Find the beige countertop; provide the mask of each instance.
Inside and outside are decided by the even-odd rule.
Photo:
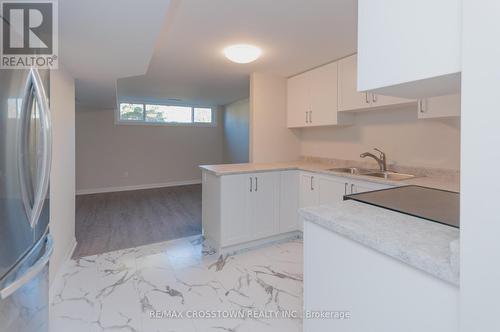
[[[325,206],[302,208],[299,212],[304,220],[315,223],[329,230],[389,256],[443,280],[458,286],[459,282],[459,236],[460,231],[455,228],[432,222],[422,222],[422,219],[393,211],[349,200],[350,201],[341,201]]]
[[[416,185],[452,191],[459,192],[460,186],[458,172],[438,169],[413,168],[411,169],[407,168],[403,170],[395,169],[397,171],[418,175],[414,178],[401,181],[388,180],[361,175],[355,175],[332,171],[328,169],[339,167],[345,167],[348,161],[335,162],[335,161],[326,162],[312,161],[295,161],[293,162],[267,163],[220,164],[218,165],[200,165],[202,170],[218,176],[272,171],[297,170],[312,172],[322,174],[339,176],[352,179],[392,185]],[[355,164],[354,167],[362,167]]]

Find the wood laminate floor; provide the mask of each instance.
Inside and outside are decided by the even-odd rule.
[[[144,245],[194,235],[201,234],[201,185],[183,186],[121,192],[85,195],[79,195],[76,199],[76,229],[77,247],[74,254],[75,258]]]

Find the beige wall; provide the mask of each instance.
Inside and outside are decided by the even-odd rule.
[[[61,69],[51,71],[50,86],[50,101],[52,121],[53,151],[50,193],[50,207],[51,211],[50,222],[50,231],[54,239],[54,250],[50,265],[50,279],[52,283],[65,260],[69,258],[76,243],[75,236],[75,92],[74,79]]]
[[[244,163],[249,161],[249,99],[244,99],[225,106],[223,114],[224,132],[224,144],[223,149],[224,163]]]
[[[417,120],[417,110],[393,110],[371,111],[356,114],[355,125],[346,127],[330,127],[301,129],[301,155],[354,160],[360,159],[359,154],[377,147],[387,152],[389,162],[395,162],[401,165],[434,167],[460,170],[460,118]]]
[[[175,185],[200,182],[201,178],[201,173],[198,168],[198,164],[211,164],[222,163],[223,130],[221,112],[217,111],[218,123],[216,127],[169,126],[157,125],[116,125],[114,121],[114,110],[97,110],[79,109],[76,113],[76,164],[77,192],[82,193],[134,189],[159,186]]]
[[[250,160],[253,162],[271,162],[295,160],[300,156],[300,142],[296,131],[289,130],[286,126],[286,79],[282,77],[269,74],[259,73],[253,73],[250,78]]]
[[[417,166],[460,170],[460,118],[418,119],[416,107],[408,107],[397,109],[374,110],[356,113],[353,126],[307,128],[298,130],[286,129],[286,78],[254,72],[251,76],[250,107],[250,157],[253,162],[271,162],[297,159],[301,156],[308,156],[354,160],[360,160],[359,154],[377,147],[387,152],[389,163],[407,166]]]

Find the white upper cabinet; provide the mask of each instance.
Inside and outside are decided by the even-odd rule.
[[[418,110],[418,118],[421,119],[433,118],[452,117],[459,117],[461,114],[461,94],[455,94],[453,95],[449,95],[429,98],[420,100]]]
[[[332,125],[337,124],[338,96],[338,64],[335,62],[318,68],[307,73],[310,78],[309,84],[310,94],[310,107],[311,111],[309,121],[312,126]]]
[[[352,116],[338,113],[338,62],[333,62],[288,79],[287,86],[287,127],[292,128],[348,124],[352,123]]]
[[[287,126],[290,128],[307,126],[310,108],[309,99],[310,101],[309,88],[309,77],[304,74],[287,79]]]
[[[362,109],[370,107],[370,97],[368,92],[359,92],[357,88],[357,55],[353,55],[340,60],[339,61],[339,111],[346,111]]]
[[[408,98],[422,98],[457,93],[460,86],[461,56],[461,0],[426,0],[412,1],[390,0],[358,0],[358,90]]]
[[[381,108],[393,105],[398,105],[416,103],[416,100],[385,96],[369,92],[359,92],[357,86],[357,54],[339,60],[339,112],[364,110]]]

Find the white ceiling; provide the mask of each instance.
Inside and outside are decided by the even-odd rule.
[[[170,1],[166,0],[64,0],[59,2],[59,14],[60,62],[77,80],[77,102],[87,105],[98,107],[114,107],[116,94],[115,83],[117,78],[144,74],[147,69],[164,22]]]
[[[119,98],[136,98],[157,100],[176,99],[207,105],[221,105],[249,96],[249,74],[255,71],[273,73],[287,77],[355,52],[356,48],[356,0],[172,0],[167,16],[160,30],[154,31],[159,25],[157,20],[164,15],[168,1],[147,0],[155,9],[154,13],[144,0],[90,0],[95,4],[106,4],[104,11],[95,19],[94,8],[75,9],[74,14],[83,12],[84,16],[100,22],[97,27],[81,18],[65,18],[67,25],[73,28],[72,33],[90,41],[94,38],[99,39],[99,50],[89,55],[92,61],[74,62],[69,66],[86,80],[77,86],[79,102],[94,105],[109,102],[111,93],[114,101],[114,91],[109,91],[111,80],[134,75],[138,76],[119,79],[117,85]],[[232,63],[223,56],[222,48],[233,43],[251,43],[263,48],[263,56],[254,63],[244,65]],[[63,54],[89,53],[88,46],[77,38]],[[146,73],[144,65],[153,39],[157,43]],[[94,57],[103,58],[113,66],[108,67],[93,67]],[[89,0],[63,0],[77,7],[88,7]],[[92,83],[95,77],[100,77],[101,85]],[[123,20],[123,15],[129,15],[129,20]],[[122,15],[113,14],[118,9]]]

